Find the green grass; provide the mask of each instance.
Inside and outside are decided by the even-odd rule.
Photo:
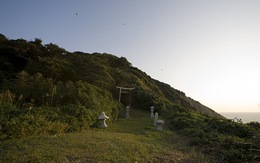
[[[0,162],[208,162],[208,159],[191,147],[189,145],[186,139],[177,135],[173,132],[166,129],[162,132],[157,132],[155,126],[153,126],[153,120],[149,118],[149,111],[146,112],[137,110],[131,110],[129,119],[119,119],[113,122],[108,121],[108,128],[104,129],[98,129],[96,128],[78,133],[60,134],[52,136],[48,135],[39,136],[35,136],[19,139],[0,142]]]

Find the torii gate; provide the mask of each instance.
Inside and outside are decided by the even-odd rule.
[[[121,93],[131,93],[129,92],[133,90],[134,88],[135,90],[135,87],[131,88],[122,87],[118,86],[115,87],[118,88],[119,88],[119,102],[121,102]]]

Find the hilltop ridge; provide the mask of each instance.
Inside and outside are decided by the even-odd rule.
[[[114,99],[117,99],[118,93],[116,86],[135,87],[136,89],[131,92],[131,101],[125,97],[122,98],[122,103],[126,105],[131,102],[131,106],[139,108],[148,108],[153,104],[157,109],[162,110],[173,108],[182,109],[191,109],[201,113],[217,117],[222,117],[213,110],[194,100],[188,97],[182,92],[162,82],[152,78],[144,72],[137,68],[132,66],[126,58],[104,53],[103,54],[97,53],[91,54],[77,51],[71,53],[53,43],[43,45],[41,39],[36,39],[33,41],[27,41],[22,39],[12,40],[7,39],[4,35],[0,35],[0,56],[1,60],[0,79],[1,89],[5,89],[3,86],[4,81],[14,80],[20,72],[25,72],[32,76],[37,73],[42,74],[44,78],[51,78],[56,84],[58,81],[65,82],[70,81],[74,82],[79,81],[84,81],[100,88],[110,91],[113,95]],[[35,101],[38,102],[40,101],[34,97]]]

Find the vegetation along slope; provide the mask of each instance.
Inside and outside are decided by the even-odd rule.
[[[41,40],[27,41],[23,39],[11,40],[0,34],[0,139],[3,143],[10,140],[19,139],[30,136],[43,135],[52,135],[71,132],[89,131],[98,126],[97,118],[103,110],[109,116],[112,121],[120,118],[124,113],[124,109],[126,105],[131,104],[131,108],[142,110],[148,110],[153,105],[158,113],[166,119],[167,128],[188,139],[191,147],[196,147],[204,154],[210,156],[213,160],[221,162],[232,162],[258,160],[258,155],[257,150],[260,146],[257,137],[260,126],[257,122],[253,122],[246,124],[231,121],[224,118],[220,115],[209,108],[186,96],[185,93],[173,88],[169,85],[152,78],[144,72],[133,66],[123,57],[119,57],[109,54],[102,54],[98,53],[90,54],[82,52],[69,52],[59,46],[52,43],[43,45]],[[119,90],[115,86],[130,87],[135,87],[130,94],[122,94],[120,103],[118,99]]]

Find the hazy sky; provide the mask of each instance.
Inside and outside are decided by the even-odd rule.
[[[109,53],[121,57],[126,57],[132,64],[156,79],[169,84],[173,87],[186,93],[186,95],[219,112],[260,111],[259,105],[260,99],[260,0],[154,0],[44,0],[40,1],[32,0],[0,0],[0,32],[10,39],[23,38],[27,40],[42,39],[44,43],[54,43],[71,52],[75,51]]]

